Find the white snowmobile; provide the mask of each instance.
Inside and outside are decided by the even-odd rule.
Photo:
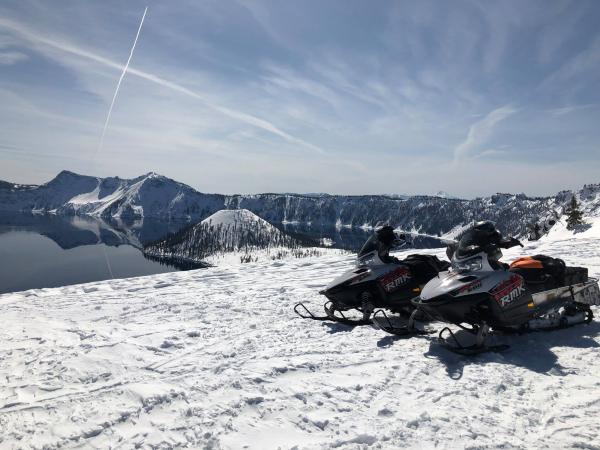
[[[325,315],[315,315],[302,303],[295,304],[294,310],[301,318],[323,321],[335,321],[350,325],[371,325],[373,312],[377,308],[382,308],[392,312],[408,316],[414,309],[411,299],[418,295],[424,285],[441,271],[446,270],[451,264],[430,255],[411,254],[403,261],[389,255],[390,249],[400,247],[408,241],[406,235],[396,235],[391,227],[385,226],[368,239],[357,256],[356,267],[336,278],[320,293],[329,299],[324,305]],[[359,312],[354,318],[346,314],[351,311]]]
[[[522,332],[563,328],[578,324],[591,322],[593,315],[590,305],[600,305],[600,292],[597,279],[589,278],[587,268],[567,267],[562,260],[541,255],[516,259],[509,267],[499,261],[502,254],[500,248],[508,248],[523,244],[513,238],[504,239],[491,222],[479,222],[461,238],[452,258],[451,269],[430,280],[413,303],[418,310],[434,320],[453,324],[468,332],[473,342],[466,346],[447,326],[439,332],[440,343],[452,351],[463,354],[476,354],[487,351],[500,351],[506,349],[507,345],[486,346],[486,337],[491,329],[503,332]],[[411,323],[408,328],[415,327]]]

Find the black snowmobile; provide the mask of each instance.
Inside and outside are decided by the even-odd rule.
[[[440,260],[435,256],[414,254],[401,261],[389,254],[390,250],[405,244],[408,238],[404,235],[397,235],[389,225],[380,229],[369,238],[357,255],[356,267],[346,272],[332,281],[324,290],[319,292],[329,300],[324,304],[325,315],[315,315],[302,303],[295,304],[294,311],[302,318],[324,321],[335,321],[350,325],[371,325],[373,312],[377,308],[382,308],[398,314],[410,315],[414,309],[411,299],[418,295],[424,285],[441,271],[447,270],[450,264]],[[354,318],[346,314],[352,310],[360,314]]]
[[[521,244],[516,238],[503,238],[492,222],[479,222],[462,236],[454,252],[450,270],[431,280],[413,302],[417,309],[432,319],[459,326],[470,341],[466,346],[464,337],[460,338],[447,327],[439,332],[440,343],[452,351],[462,354],[476,354],[487,351],[500,351],[506,349],[507,345],[486,345],[486,337],[491,329],[502,332],[522,332],[563,328],[582,323],[588,323],[594,318],[590,305],[600,305],[600,292],[597,279],[589,278],[587,268],[567,267],[562,260],[542,255],[517,259],[509,266],[500,262],[501,248],[510,248]]]

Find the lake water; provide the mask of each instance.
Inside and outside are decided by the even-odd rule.
[[[186,225],[182,222],[176,223],[153,222],[124,224],[109,224],[103,221],[89,218],[28,215],[0,215],[0,293],[18,291],[36,288],[54,287],[95,281],[113,278],[124,278],[173,271],[181,268],[146,259],[141,250],[143,244],[161,237]]]
[[[131,222],[109,222],[93,218],[56,216],[52,215],[0,214],[0,293],[19,291],[36,288],[45,288],[90,282],[114,278],[123,278],[196,268],[201,266],[186,266],[167,264],[148,259],[142,253],[143,246],[185,226],[188,222],[147,220]],[[355,251],[359,249],[372,232],[358,229],[316,229],[308,227],[287,225],[283,227],[287,232],[316,241],[324,240],[336,247]],[[415,247],[424,248],[441,246],[435,238],[417,237],[412,240]]]

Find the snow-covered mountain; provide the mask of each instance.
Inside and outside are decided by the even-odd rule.
[[[406,231],[435,236],[449,236],[458,228],[468,225],[471,221],[486,219],[495,221],[500,229],[508,234],[525,236],[528,222],[541,221],[555,214],[559,216],[574,193],[585,205],[587,215],[600,215],[600,184],[587,185],[577,192],[563,191],[552,197],[529,197],[523,194],[511,194],[501,193],[471,200],[459,199],[442,196],[385,196],[381,195],[347,196],[321,194],[313,195],[289,194],[225,195],[201,193],[186,185],[153,173],[129,180],[116,177],[100,178],[78,175],[64,170],[53,180],[41,186],[28,186],[0,183],[0,211],[37,211],[76,215],[86,215],[124,219],[146,217],[169,219],[184,219],[195,222],[201,220],[222,209],[247,209],[271,223],[297,223],[316,228],[373,227],[380,223],[386,223]]]
[[[298,250],[303,246],[302,242],[286,234],[253,213],[245,209],[236,210],[220,210],[202,221],[145,247],[144,252],[147,256],[164,259],[170,259],[199,262],[205,261],[212,262],[217,258],[233,253],[235,258],[240,258],[247,261],[254,260],[265,250],[268,257],[273,252]]]
[[[152,172],[133,179],[122,179],[118,177],[100,178],[80,175],[67,171],[62,171],[51,181],[39,186],[22,186],[6,183],[0,186],[0,211],[43,212],[70,215],[88,215],[109,218],[131,219],[145,217],[172,219],[173,218],[197,220],[203,218],[221,208],[224,202],[223,195],[203,194],[186,185]]]

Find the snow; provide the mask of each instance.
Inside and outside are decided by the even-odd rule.
[[[563,216],[549,231],[547,235],[540,237],[541,242],[570,241],[577,241],[585,239],[600,239],[600,217],[585,217],[585,224],[578,227],[572,231],[567,229],[565,216]]]
[[[457,225],[447,232],[442,235],[441,239],[452,241],[450,240],[457,240],[461,234],[469,228],[472,224],[473,223],[469,223],[467,224],[463,224]]]
[[[326,238],[321,238],[319,241],[320,244],[325,247],[331,247],[334,245],[334,241],[330,238],[328,238],[324,237]]]
[[[221,225],[225,227],[239,224],[256,222],[262,225],[267,229],[276,229],[272,225],[255,214],[246,209],[241,209],[237,210],[221,210],[216,212],[207,218],[201,221],[202,224],[209,224],[215,226]]]
[[[600,441],[600,322],[552,332],[498,338],[512,346],[507,352],[470,358],[452,354],[438,347],[430,336],[401,340],[370,327],[352,327],[302,320],[291,311],[294,304],[302,300],[317,308],[324,300],[317,292],[354,262],[352,256],[324,249],[322,256],[243,264],[229,263],[206,269],[0,295],[0,381],[0,448],[43,448],[74,447],[256,449],[296,448],[301,449],[468,448],[598,448]],[[581,233],[555,230],[541,240],[504,253],[506,262],[520,255],[542,253],[563,258],[570,264],[590,267],[590,276],[600,276],[600,250],[597,220],[589,230]],[[443,249],[422,251],[443,256]]]
[[[268,263],[284,259],[296,257],[299,258],[306,258],[308,255],[343,254],[348,251],[336,249],[313,248],[297,249],[293,250],[285,247],[271,247],[264,249],[254,249],[250,252],[243,250],[221,253],[217,253],[204,258],[201,262],[205,263],[212,266],[224,266],[239,265],[241,261],[251,257],[251,262],[264,262]],[[199,261],[191,259],[188,261],[198,263]]]
[[[4,211],[27,211],[73,215],[73,214],[127,219],[149,217],[169,219],[174,218],[198,220],[223,207],[223,196],[200,193],[190,187],[154,173],[149,173],[133,179],[124,179],[117,177],[102,178],[80,175],[63,170],[57,177],[44,185],[18,190],[3,190],[0,182],[0,209]]]

